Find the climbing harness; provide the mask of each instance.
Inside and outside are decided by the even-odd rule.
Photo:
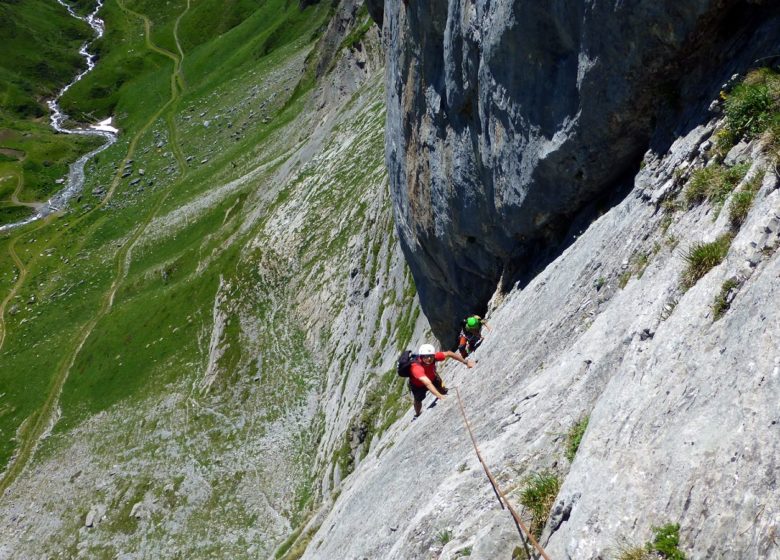
[[[490,471],[481,454],[479,449],[469,421],[466,415],[465,410],[457,385],[455,388],[459,406],[477,456],[491,484],[502,509],[508,509],[514,519],[517,528],[520,533],[521,539],[526,537],[545,560],[550,560],[550,558],[536,540],[522,521],[520,517],[511,505]]]

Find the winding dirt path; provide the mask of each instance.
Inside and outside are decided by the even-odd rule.
[[[22,176],[19,172],[13,172],[17,180],[17,185],[14,191],[11,196],[11,201],[13,206],[22,206],[32,208],[37,210],[44,205],[44,203],[38,202],[24,202],[19,200],[18,197],[24,185],[24,182]]]
[[[19,290],[24,283],[28,271],[21,260],[15,249],[15,245],[24,235],[28,235],[49,224],[50,219],[45,217],[37,227],[11,239],[8,246],[8,251],[18,272],[18,276],[7,296],[0,303],[0,350],[2,350],[6,336],[5,310],[10,302],[17,294]],[[12,206],[24,206],[36,209],[43,205],[43,203],[32,203],[19,201],[18,196],[23,187],[24,183],[22,174],[15,170],[12,175],[7,175],[2,179],[16,177],[17,181],[17,185],[11,197]]]
[[[126,277],[130,266],[132,249],[173,190],[169,188],[160,197],[153,207],[136,227],[133,233],[118,250],[115,256],[115,273],[113,282],[103,297],[100,307],[89,321],[80,328],[73,338],[75,344],[59,363],[44,404],[24,422],[18,433],[20,444],[0,480],[0,497],[23,471],[33,456],[43,436],[51,430],[58,418],[58,406],[63,387],[84,345],[100,320],[110,313],[118,289]],[[171,80],[171,97],[144,125],[134,136],[128,146],[127,153],[119,165],[105,197],[92,211],[78,218],[51,240],[50,245],[67,229],[71,229],[96,210],[105,206],[112,198],[120,182],[122,169],[133,156],[139,141],[146,131],[167,111],[166,119],[180,172],[186,173],[186,162],[179,146],[173,111],[181,95],[184,82],[181,67],[183,57],[154,45],[151,39],[151,22],[147,16],[127,9],[121,0],[116,0],[122,10],[144,21],[145,43],[149,49],[171,59],[174,64]],[[16,284],[0,308],[0,316],[4,317],[5,305],[11,300],[23,283],[27,270],[14,251],[14,244],[23,234],[12,239],[9,245],[9,251],[20,271]],[[174,38],[180,50],[177,33],[179,20],[191,8],[188,0],[186,9],[180,15],[174,28]],[[5,337],[4,323],[0,320],[3,326],[0,350]]]

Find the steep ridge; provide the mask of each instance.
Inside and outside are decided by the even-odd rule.
[[[398,351],[431,335],[395,234],[382,143],[392,171],[408,171],[392,159],[404,142],[394,132],[394,94],[383,89],[377,31],[358,0],[329,5],[268,0],[253,11],[244,4],[126,1],[106,7],[113,45],[91,83],[81,84],[83,111],[113,106],[127,136],[90,165],[86,197],[65,216],[3,239],[19,272],[4,288],[18,311],[6,317],[0,367],[0,425],[4,465],[11,461],[64,359],[72,361],[52,421],[0,500],[0,558],[67,557],[483,558],[524,557],[520,536],[484,477],[452,395],[412,423],[405,387],[392,370]],[[757,135],[724,149],[718,74],[695,89],[700,69],[686,83],[699,102],[665,114],[635,178],[610,182],[617,194],[576,221],[560,255],[536,276],[515,284],[470,268],[483,284],[457,286],[458,305],[487,305],[494,331],[477,354],[477,368],[446,367],[443,377],[460,390],[484,458],[553,558],[609,558],[653,539],[654,527],[679,523],[680,548],[691,558],[778,558],[777,405],[780,389],[776,298],[780,223],[775,139]],[[520,504],[533,475],[556,479],[552,510],[533,519]],[[693,248],[727,238],[725,261],[694,280],[686,267]],[[423,302],[443,333],[457,321],[457,311],[426,284]],[[737,178],[715,199],[692,194],[705,166]],[[424,15],[444,12],[444,3],[387,2],[383,20]],[[102,88],[126,57],[143,71],[113,92]],[[470,258],[455,247],[448,253],[419,244],[431,264]],[[463,209],[442,203],[434,206],[438,229]],[[584,437],[572,454],[568,434],[588,419]],[[774,20],[767,19],[754,46],[770,44]],[[719,74],[744,70],[745,52]],[[455,284],[464,270],[454,266],[441,272]],[[384,96],[390,96],[390,127],[385,135]],[[396,217],[412,208],[399,201],[396,191]],[[733,207],[745,207],[739,224],[732,219]],[[443,33],[442,19],[430,18],[435,32]],[[398,68],[390,63],[385,78],[396,79]],[[399,48],[385,26],[384,42]]]
[[[447,342],[455,336],[453,318],[483,309],[498,282],[508,287],[518,280],[528,281],[528,274],[566,234],[572,219],[596,198],[613,193],[617,183],[635,173],[648,144],[663,152],[690,116],[683,113],[696,106],[733,73],[745,70],[756,59],[776,55],[780,14],[775,3],[736,0],[642,1],[628,4],[570,0],[543,7],[529,1],[472,2],[467,0],[422,2],[384,1],[384,38],[387,51],[387,161],[401,241],[421,295],[422,306],[436,334]]]
[[[71,95],[69,113],[79,115],[77,92],[85,94],[85,106],[115,103],[124,137],[88,166],[87,194],[64,218],[20,231],[7,241],[21,269],[12,300],[19,310],[5,317],[0,414],[4,434],[3,451],[8,486],[0,502],[2,533],[0,559],[64,555],[70,557],[202,557],[212,554],[240,558],[297,556],[311,534],[302,529],[318,506],[340,490],[342,479],[360,463],[373,438],[405,410],[401,385],[391,368],[399,349],[427,327],[416,306],[414,286],[394,234],[383,156],[384,108],[377,30],[357,1],[302,9],[281,1],[267,3],[204,43],[194,39],[210,34],[202,25],[217,4],[174,2],[169,6],[127,0],[106,5],[105,20],[111,46],[95,73]],[[123,83],[118,93],[99,88],[123,62],[127,46],[132,63],[151,70]],[[34,415],[51,417],[50,429],[28,435]],[[42,409],[40,399],[57,382],[55,398]],[[12,460],[24,445],[23,461]]]
[[[575,2],[545,10],[522,2],[388,2],[371,2],[371,12],[383,25],[388,93],[387,160],[400,237],[433,330],[447,343],[463,314],[488,308],[494,331],[477,353],[478,368],[446,367],[443,376],[460,389],[483,456],[508,496],[552,558],[588,559],[675,558],[779,558],[777,403],[780,392],[777,307],[780,207],[778,203],[779,80],[776,65],[779,12],[770,3],[690,2],[599,5]],[[414,423],[398,422],[377,443],[345,486],[308,548],[304,558],[537,558],[499,503],[478,461],[454,398],[449,398]]]
[[[780,181],[776,169],[776,148],[762,140],[738,144],[725,159],[729,165],[744,160],[738,187],[722,203],[687,203],[689,190],[707,163],[716,167],[715,120],[694,128],[663,153],[649,152],[625,199],[596,220],[550,265],[525,286],[494,298],[489,320],[494,329],[475,356],[480,361],[472,371],[457,364],[444,369],[443,378],[459,388],[482,454],[511,502],[534,529],[525,494],[538,475],[558,479],[549,506],[535,526],[551,559],[636,558],[656,527],[679,524],[679,550],[688,558],[728,559],[779,558],[780,490],[777,484],[780,381],[778,298],[780,263]],[[502,511],[477,459],[455,400],[451,397],[413,423],[399,421],[381,440],[350,479],[303,558],[494,558],[527,557],[508,511]],[[688,271],[691,249],[735,229],[731,216],[742,191],[755,193],[754,202],[722,261],[691,286]],[[577,423],[590,418],[576,454],[567,458],[568,435]]]

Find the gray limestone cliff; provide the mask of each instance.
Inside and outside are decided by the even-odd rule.
[[[494,298],[488,318],[493,330],[473,356],[479,361],[473,370],[449,361],[441,372],[450,389],[450,395],[412,421],[411,410],[375,443],[358,470],[345,480],[340,496],[313,539],[304,558],[469,559],[525,558],[521,539],[507,510],[502,510],[475,453],[453,390],[459,391],[483,458],[510,501],[529,526],[533,520],[522,496],[537,474],[558,480],[551,509],[537,528],[548,556],[555,560],[636,559],[656,527],[679,524],[679,552],[689,559],[780,559],[780,488],[777,481],[780,463],[780,328],[778,299],[780,288],[780,184],[773,157],[760,139],[733,147],[726,161],[742,161],[743,179],[723,204],[682,204],[693,177],[712,165],[717,119],[694,128],[661,154],[646,152],[642,169],[627,185],[630,191],[620,203],[592,222],[563,253],[526,285]],[[688,289],[685,281],[691,249],[725,237],[731,241],[724,259]],[[729,220],[740,192],[755,192],[754,204],[737,230]],[[590,419],[575,456],[567,455],[570,431],[584,419]]]
[[[455,318],[483,308],[500,281],[505,287],[520,279],[563,238],[577,214],[599,197],[611,193],[620,180],[636,172],[642,155],[651,143],[661,150],[681,128],[690,127],[691,108],[716,95],[722,81],[762,56],[777,54],[779,8],[775,3],[722,0],[607,2],[568,0],[544,5],[527,0],[478,2],[467,0],[425,2],[388,0],[368,2],[375,14],[381,6],[386,57],[387,116],[386,155],[400,239],[433,331],[446,342],[452,339]]]
[[[724,148],[723,96],[754,67],[775,65],[780,51],[780,11],[770,2],[559,2],[555,3],[386,0],[369,2],[370,12],[383,25],[387,92],[386,155],[399,239],[416,281],[421,304],[435,332],[446,344],[459,317],[474,310],[484,311],[494,329],[473,356],[479,361],[473,370],[448,362],[441,372],[452,391],[441,403],[426,402],[422,418],[412,421],[412,410],[372,443],[368,454],[344,483],[331,509],[317,517],[304,558],[456,559],[539,558],[522,540],[507,510],[502,510],[474,450],[453,389],[458,390],[483,457],[510,502],[536,531],[550,558],[572,560],[659,558],[647,549],[659,527],[679,527],[679,556],[691,559],[779,559],[780,370],[778,306],[780,263],[780,183],[776,136],[756,136]],[[524,495],[539,475],[556,481],[550,510],[535,520]],[[692,194],[697,182],[710,173],[734,173],[735,183],[715,199],[703,200]],[[718,260],[692,278],[696,251],[720,247]],[[586,424],[580,447],[571,452],[570,433]]]

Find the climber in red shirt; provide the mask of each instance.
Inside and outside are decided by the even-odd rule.
[[[419,348],[417,360],[411,365],[409,379],[409,387],[414,398],[415,418],[421,414],[422,402],[428,390],[437,398],[442,400],[448,391],[436,370],[436,362],[444,361],[448,358],[455,359],[470,368],[474,367],[474,362],[463,358],[459,354],[450,351],[436,352],[434,347],[429,344],[424,344]]]

